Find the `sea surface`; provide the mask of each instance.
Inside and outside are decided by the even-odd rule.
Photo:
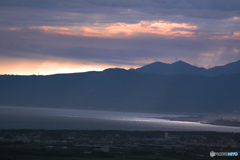
[[[60,129],[89,130],[129,130],[144,131],[151,130],[174,131],[208,131],[231,132],[240,132],[240,127],[233,127],[221,126],[206,124],[202,124],[197,122],[193,122],[171,121],[163,119],[159,119],[159,117],[177,117],[182,115],[159,114],[149,113],[124,112],[110,111],[83,110],[77,109],[62,109],[50,108],[22,107],[0,106],[0,129],[53,129],[51,130]]]

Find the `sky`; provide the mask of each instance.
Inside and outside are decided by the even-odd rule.
[[[166,63],[173,63],[179,59],[195,66],[207,68],[222,65],[240,60],[240,0],[10,0],[0,0],[0,74],[34,75],[35,74],[46,75],[60,73],[87,72],[88,71],[101,71],[107,68],[126,68],[124,69],[137,68],[158,61]]]

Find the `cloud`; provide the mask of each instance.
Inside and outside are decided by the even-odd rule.
[[[134,24],[119,23],[105,24],[94,24],[91,26],[83,26],[79,27],[75,26],[67,27],[63,27],[43,26],[29,27],[29,29],[38,29],[50,34],[59,34],[75,36],[86,36],[107,37],[128,36],[132,36],[138,34],[144,33],[145,34],[153,34],[158,35],[171,36],[171,38],[176,37],[183,36],[188,37],[194,34],[191,30],[197,29],[197,26],[192,26],[188,24],[184,23],[176,23],[160,20],[158,21],[142,21],[138,23]]]
[[[47,64],[51,73],[58,72],[61,63],[70,71],[76,71],[72,68],[80,69],[84,62],[91,64],[91,66],[112,67],[132,67],[141,66],[156,61],[171,63],[175,61],[176,57],[192,64],[196,63],[200,66],[208,67],[210,65],[214,67],[215,63],[223,64],[240,59],[240,47],[239,43],[240,37],[240,23],[239,0],[204,0],[200,1],[186,0],[140,0],[83,0],[79,1],[71,0],[11,0],[13,1],[2,0],[0,3],[0,57],[5,57],[5,65],[13,69],[10,65],[18,64],[27,70],[35,68],[31,73],[35,73],[43,63]],[[30,67],[24,67],[23,63],[30,64]],[[34,68],[34,63],[38,64]]]
[[[79,1],[73,0],[33,0],[35,1],[29,0],[1,0],[0,5],[0,6],[19,7],[42,8],[80,8],[97,6],[98,7],[102,6],[107,7],[112,7],[116,8],[120,7],[125,8],[146,8],[148,7],[166,9],[188,9],[207,10],[211,10],[234,11],[239,11],[240,9],[240,4],[239,0],[203,0],[199,1],[187,0],[180,0],[182,1],[176,0],[140,0],[142,1],[136,0],[120,0],[122,1],[116,0],[83,0]]]
[[[24,29],[22,30],[14,30],[16,31],[2,30],[0,33],[3,37],[9,37],[4,39],[0,39],[0,48],[1,50],[0,55],[8,55],[27,58],[31,55],[24,55],[21,53],[33,53],[43,55],[50,55],[58,57],[71,58],[82,60],[93,60],[102,63],[114,64],[119,65],[123,64],[128,65],[139,65],[136,63],[141,62],[141,65],[150,61],[143,63],[143,59],[149,59],[153,62],[156,59],[160,61],[173,62],[176,56],[186,61],[200,64],[197,57],[202,53],[217,53],[219,50],[219,46],[226,48],[222,56],[233,53],[233,49],[239,49],[239,41],[236,39],[230,39],[216,38],[212,39],[207,36],[202,38],[200,37],[203,35],[197,35],[201,38],[191,38],[182,36],[172,39],[168,39],[164,36],[160,36],[153,34],[147,34],[135,36],[129,36],[132,38],[106,37],[97,37],[75,36],[59,34],[50,34],[46,32],[42,32],[37,29]],[[232,60],[230,61],[238,60],[236,55],[232,56]],[[55,30],[55,28],[48,27],[44,29]],[[67,29],[63,28],[61,29],[64,31]],[[217,35],[219,37],[225,35]]]
[[[240,52],[240,50],[236,48],[233,48],[233,52],[238,53]]]
[[[23,8],[46,9],[53,9],[69,11],[73,11],[81,13],[87,13],[106,14],[111,15],[111,13],[115,15],[118,13],[119,9],[123,11],[123,10],[128,9],[134,10],[141,13],[147,13],[165,15],[181,15],[187,17],[196,17],[205,19],[211,18],[215,19],[224,18],[231,18],[233,13],[239,15],[240,5],[240,0],[203,0],[199,1],[189,0],[140,0],[120,0],[83,0],[79,1],[71,0],[33,0],[0,0],[0,7],[14,7]]]

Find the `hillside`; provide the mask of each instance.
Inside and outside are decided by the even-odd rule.
[[[102,72],[91,72],[71,74],[64,74],[45,76],[12,76],[4,75],[0,76],[0,105],[28,106],[49,107],[72,108],[86,108],[110,110],[123,110],[161,112],[219,112],[217,111],[229,112],[239,110],[240,102],[240,74],[226,75],[211,77],[192,75],[164,75],[145,73],[141,73],[119,69],[108,69]]]

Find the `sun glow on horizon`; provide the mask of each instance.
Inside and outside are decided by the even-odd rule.
[[[108,68],[122,68],[127,69],[139,67],[140,66],[134,65],[122,65],[106,64],[92,61],[88,60],[78,60],[65,58],[61,58],[57,57],[49,59],[40,59],[20,58],[4,57],[0,57],[0,75],[8,74],[13,75],[50,75],[54,74],[75,73],[79,73],[93,71],[102,71]]]
[[[0,57],[0,65],[1,69],[0,71],[0,75],[46,75],[61,74],[76,73],[80,73],[94,71],[102,71],[109,68],[122,68],[127,70],[131,68],[136,69],[151,63],[158,61],[165,63],[170,63],[168,64],[175,63],[170,59],[141,59],[130,62],[129,60],[129,64],[123,64],[122,65],[120,61],[119,64],[109,63],[104,63],[97,62],[93,60],[79,60],[67,58],[54,57],[50,56],[42,58],[27,58],[5,57]],[[204,53],[198,58],[203,60],[203,62],[198,64],[191,62],[183,60],[185,62],[195,66],[200,67],[209,68],[209,66],[215,66],[216,64],[215,62],[210,60],[213,56],[212,54],[208,53]],[[218,66],[226,64],[219,64],[218,62]]]

